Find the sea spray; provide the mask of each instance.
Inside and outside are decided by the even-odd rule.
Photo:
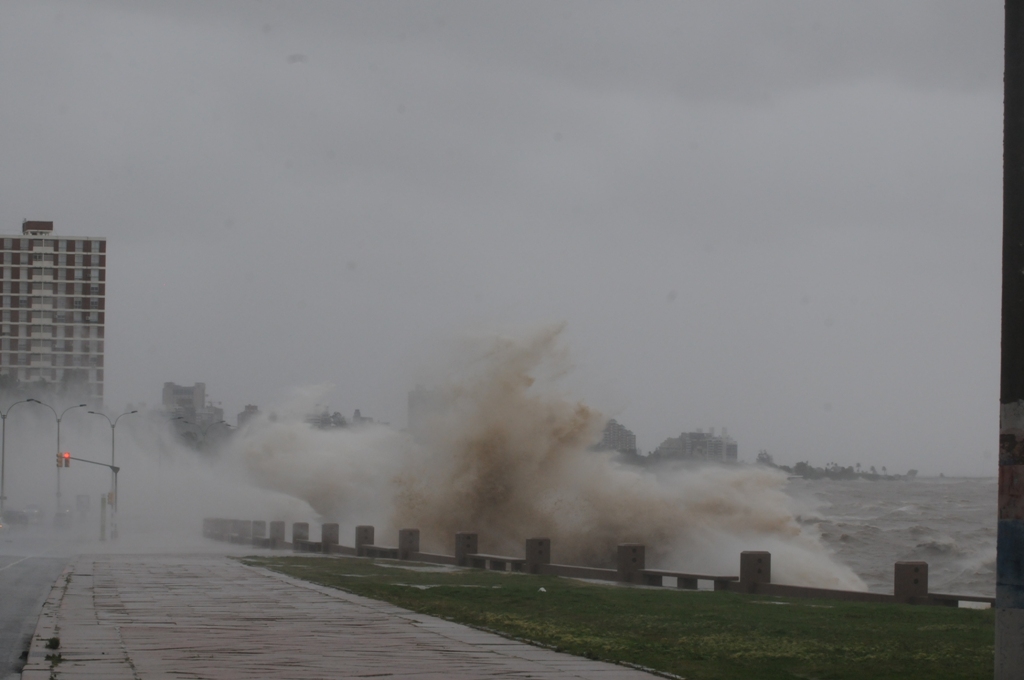
[[[777,582],[841,588],[864,588],[862,581],[849,569],[835,562],[817,538],[795,520],[792,500],[782,490],[786,478],[770,470],[744,468],[660,469],[655,472],[616,463],[612,455],[589,450],[600,436],[605,416],[559,392],[555,383],[568,367],[561,326],[552,326],[524,338],[491,338],[466,351],[464,364],[432,392],[429,412],[418,414],[416,431],[407,434],[379,426],[320,432],[294,418],[255,421],[239,435],[229,456],[242,456],[258,485],[303,499],[324,518],[344,523],[375,523],[383,543],[401,527],[420,528],[424,549],[449,552],[455,531],[478,531],[481,551],[518,555],[526,537],[551,537],[554,561],[610,567],[616,543],[637,542],[647,544],[650,566],[735,574],[741,550],[767,549],[773,553],[773,577]]]

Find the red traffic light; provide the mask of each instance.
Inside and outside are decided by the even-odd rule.
[[[65,468],[70,467],[70,462],[71,456],[70,452],[64,452],[63,455],[63,465]]]

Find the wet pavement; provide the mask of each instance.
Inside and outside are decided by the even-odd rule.
[[[70,679],[135,679],[350,678],[381,677],[423,680],[504,678],[638,680],[656,677],[633,669],[562,654],[333,589],[315,585],[242,564],[224,556],[97,555],[75,558],[57,581],[43,608],[23,677],[27,680]],[[49,638],[59,638],[59,649],[46,649]]]
[[[28,650],[30,639],[37,622],[41,606],[50,591],[54,581],[68,562],[68,558],[32,555],[0,555],[0,680],[19,678],[24,660],[21,655]]]

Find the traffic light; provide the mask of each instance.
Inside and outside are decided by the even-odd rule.
[[[63,458],[62,454],[58,452],[56,455],[56,463],[58,468],[64,467],[63,466]]]
[[[71,456],[70,452],[64,452],[63,455],[63,467],[67,468],[71,466],[70,465]]]

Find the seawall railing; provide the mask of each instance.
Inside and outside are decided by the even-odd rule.
[[[928,563],[921,561],[899,561],[894,564],[893,594],[888,594],[779,584],[771,582],[771,553],[763,551],[741,551],[739,575],[715,575],[646,568],[646,547],[642,544],[619,544],[617,548],[615,569],[551,563],[551,541],[547,538],[526,538],[523,557],[480,553],[478,549],[478,533],[461,531],[454,535],[454,555],[420,552],[420,531],[416,529],[399,529],[397,546],[382,545],[375,543],[375,527],[367,525],[356,526],[353,547],[340,545],[338,523],[321,524],[321,541],[310,541],[308,522],[292,523],[291,542],[286,541],[284,521],[257,521],[208,518],[203,520],[203,536],[210,539],[276,550],[422,562],[498,571],[508,571],[664,587],[666,578],[675,579],[677,588],[695,590],[702,581],[711,584],[714,590],[785,597],[798,597],[870,602],[914,604],[957,607],[961,601],[994,605],[995,597],[950,594],[929,592]]]

